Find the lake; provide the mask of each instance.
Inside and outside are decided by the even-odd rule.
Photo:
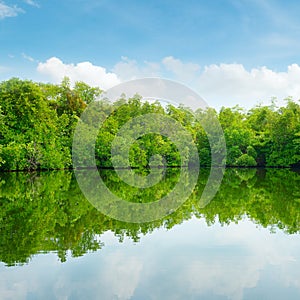
[[[210,171],[202,168],[193,194],[178,209],[162,219],[146,223],[127,223],[113,219],[99,212],[83,195],[78,186],[74,173],[70,171],[58,171],[35,173],[0,173],[0,299],[284,299],[300,299],[300,173],[289,169],[227,169],[217,195],[206,206],[199,201]],[[114,170],[101,170],[100,175],[111,191],[131,202],[153,202],[165,195],[176,185],[180,170],[167,169],[162,181],[151,188],[136,189],[120,181]]]

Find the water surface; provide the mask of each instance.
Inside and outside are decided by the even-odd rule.
[[[196,188],[191,196],[179,209],[163,219],[144,224],[126,223],[114,220],[100,213],[85,199],[77,185],[73,173],[65,171],[42,173],[7,173],[0,176],[0,299],[283,299],[300,299],[300,195],[299,186],[300,174],[286,169],[282,170],[228,169],[218,194],[205,208],[199,200],[208,176],[208,170],[202,170]],[[100,173],[107,186],[118,195],[132,202],[153,202],[172,189],[178,179],[178,170],[168,170],[163,181],[152,188],[139,190],[120,182],[113,171],[105,170]]]

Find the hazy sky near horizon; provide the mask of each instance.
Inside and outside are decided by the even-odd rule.
[[[213,1],[197,0],[182,1],[174,0],[133,1],[121,0],[50,0],[0,0],[0,81],[15,77],[58,83],[65,76],[69,76],[72,82],[82,80],[92,85],[107,89],[121,82],[136,78],[155,76],[176,80],[194,89],[213,107],[240,105],[244,107],[251,107],[261,102],[268,103],[273,96],[280,100],[291,95],[295,100],[300,99],[300,2],[296,0],[283,1],[277,0],[217,0]]]

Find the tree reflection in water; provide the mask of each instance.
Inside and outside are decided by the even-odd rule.
[[[33,255],[52,251],[56,253],[63,263],[66,259],[68,249],[75,258],[91,251],[96,251],[104,247],[99,236],[107,231],[112,231],[121,243],[125,237],[130,237],[133,241],[138,242],[141,236],[147,234],[160,227],[168,229],[193,217],[205,219],[208,225],[218,222],[223,226],[232,223],[236,223],[246,217],[263,227],[268,227],[271,232],[281,230],[287,234],[297,234],[300,230],[300,193],[298,187],[300,179],[300,174],[288,169],[227,169],[221,186],[218,193],[212,201],[204,207],[199,200],[206,183],[209,173],[209,169],[201,169],[197,185],[189,199],[178,209],[162,219],[148,223],[127,223],[112,219],[98,211],[92,204],[85,199],[78,186],[73,173],[68,171],[63,171],[39,173],[1,173],[0,181],[0,260],[8,266],[28,263]],[[179,177],[179,169],[167,169],[163,180],[151,188],[140,189],[134,188],[120,181],[116,173],[112,170],[101,170],[100,174],[107,187],[117,195],[132,202],[149,202],[158,200],[172,190]]]

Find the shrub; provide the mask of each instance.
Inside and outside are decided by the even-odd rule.
[[[235,165],[238,166],[249,167],[256,166],[257,164],[256,160],[251,156],[247,154],[243,154],[236,160]]]

